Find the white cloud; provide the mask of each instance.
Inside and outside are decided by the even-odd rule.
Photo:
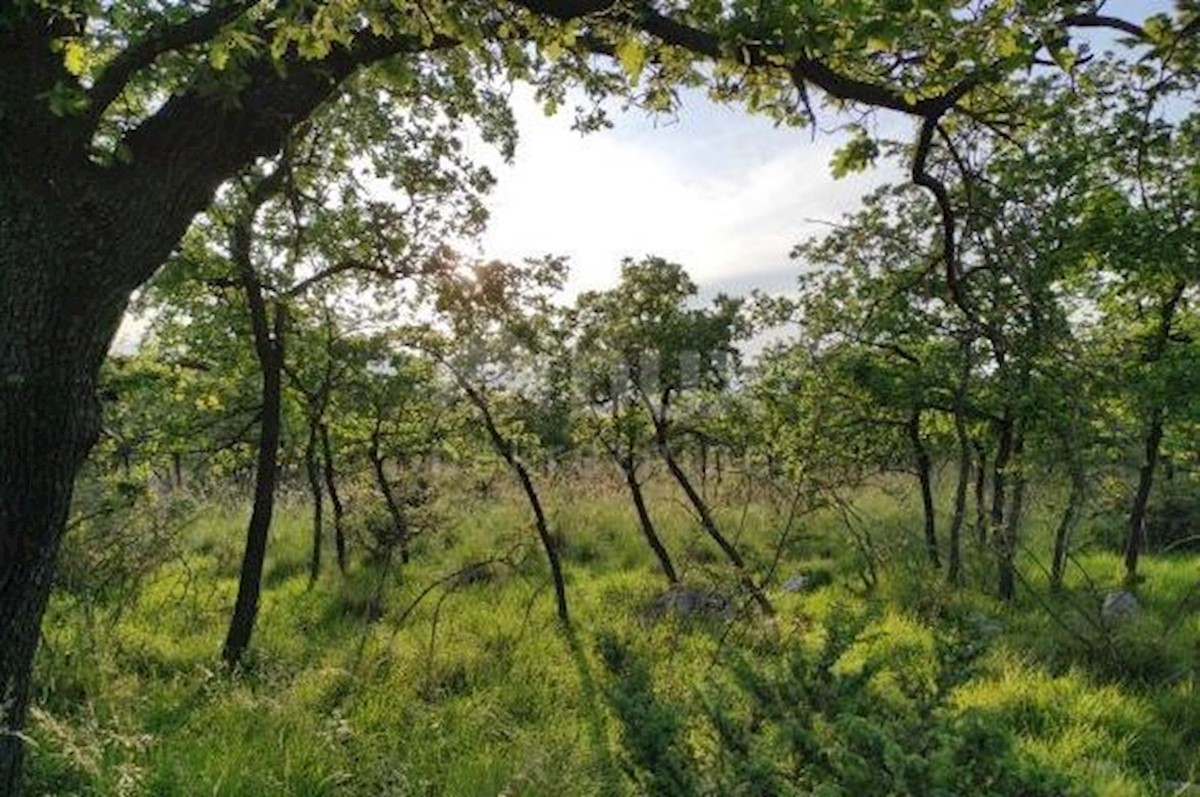
[[[571,289],[578,290],[612,284],[623,256],[661,255],[684,265],[698,282],[727,281],[732,277],[787,268],[790,247],[815,229],[808,219],[832,220],[855,206],[862,194],[896,172],[887,170],[836,181],[829,175],[828,162],[838,142],[831,136],[812,137],[810,131],[775,128],[769,121],[715,106],[696,96],[677,121],[664,125],[637,113],[615,116],[615,129],[583,136],[571,130],[569,114],[547,118],[525,94],[514,99],[522,137],[513,166],[496,166],[499,183],[489,202],[493,219],[481,243],[485,255],[509,260],[549,253],[571,256]]]

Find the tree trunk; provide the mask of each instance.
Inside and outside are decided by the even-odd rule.
[[[987,488],[987,452],[984,442],[977,440],[972,444],[975,450],[977,466],[975,474],[974,493],[975,512],[976,512],[975,528],[979,549],[986,550],[988,541],[988,513],[986,492]]]
[[[272,335],[262,288],[250,262],[250,244],[253,214],[233,229],[232,252],[246,296],[262,378],[262,406],[252,514],[247,529],[246,544],[242,560],[236,601],[221,658],[232,668],[239,664],[249,644],[257,616],[266,550],[274,505],[278,465],[277,461],[282,429],[282,382],[284,310],[276,306]]]
[[[1086,476],[1082,463],[1072,454],[1070,468],[1071,488],[1063,515],[1055,533],[1050,582],[1051,590],[1058,591],[1062,589],[1065,576],[1066,564],[1070,548],[1070,538],[1081,516],[1086,492]]]
[[[752,578],[746,567],[743,559],[737,549],[721,532],[706,502],[696,489],[681,467],[670,449],[666,421],[655,414],[653,418],[658,448],[673,478],[682,489],[696,512],[702,527],[709,536],[718,546],[738,573],[741,582],[766,616],[774,616],[775,612],[773,605]]]
[[[319,431],[317,418],[310,419],[309,434],[304,454],[306,471],[312,502],[312,547],[310,563],[310,585],[315,583],[319,577],[323,540],[323,490],[317,448]]]
[[[658,560],[662,570],[669,583],[673,585],[678,583],[678,576],[668,552],[656,531],[646,505],[640,483],[637,478],[636,467],[630,460],[619,463],[632,498],[642,532]]]
[[[1166,408],[1160,403],[1155,405],[1151,411],[1144,441],[1144,460],[1139,472],[1138,483],[1130,513],[1125,554],[1125,582],[1131,585],[1138,582],[1137,567],[1145,536],[1146,516],[1160,452]],[[1148,363],[1155,363],[1163,358],[1171,338],[1175,316],[1188,284],[1182,279],[1178,279],[1159,310],[1159,322],[1143,360]]]
[[[962,530],[965,524],[966,516],[968,489],[971,480],[972,458],[972,448],[961,403],[954,411],[954,422],[959,451],[958,473],[954,498],[954,507],[948,534],[948,559],[947,580],[949,584],[956,586],[960,584],[962,579],[961,542]]]
[[[21,767],[24,752],[21,734],[28,706],[32,663],[40,636],[40,624],[52,586],[58,552],[70,504],[75,475],[99,431],[99,407],[94,397],[96,368],[73,344],[45,349],[13,334],[12,303],[6,295],[0,303],[0,381],[0,535],[0,794],[19,794]]]
[[[1001,600],[1010,601],[1015,595],[1015,573],[1013,569],[1013,552],[1008,544],[1004,522],[1007,497],[1007,472],[1014,442],[1014,421],[1007,410],[999,424],[997,452],[993,465],[992,490],[992,502],[989,521],[998,565],[998,595]]]
[[[377,486],[384,500],[396,534],[396,541],[400,550],[402,564],[408,564],[410,560],[409,543],[409,528],[408,523],[386,476],[385,461],[380,449],[381,437],[378,421],[372,437],[369,453]],[[388,548],[390,552],[391,545],[389,543]]]
[[[1124,560],[1126,584],[1135,584],[1138,579],[1137,568],[1141,549],[1144,543],[1147,512],[1156,469],[1160,453],[1160,447],[1163,434],[1164,413],[1161,407],[1156,407],[1152,414],[1144,442],[1144,460],[1139,472],[1138,483],[1130,513]]]
[[[569,625],[570,621],[563,573],[560,559],[555,541],[549,531],[547,520],[540,499],[528,470],[520,460],[513,457],[509,459],[510,466],[516,471],[523,490],[535,515],[535,528],[547,557],[551,572],[555,592],[557,612],[560,621],[565,625]]]
[[[1008,600],[1014,598],[1016,573],[1015,560],[1018,547],[1020,526],[1024,516],[1024,504],[1028,479],[1022,459],[1024,447],[1024,432],[1018,428],[1015,433],[1015,437],[1012,449],[1012,459],[1016,465],[1012,482],[1011,502],[1005,521],[1003,552],[1000,575],[1001,581],[1000,586],[1001,594]]]
[[[99,433],[99,408],[95,395],[98,373],[132,293],[162,265],[222,181],[259,156],[275,153],[288,129],[303,120],[361,64],[402,48],[366,50],[360,57],[336,49],[323,62],[295,63],[290,70],[260,69],[233,103],[186,91],[169,98],[121,142],[128,160],[100,167],[88,157],[94,131],[88,114],[54,114],[50,95],[75,84],[52,40],[77,34],[71,17],[40,3],[5,3],[0,28],[0,608],[0,794],[13,797],[21,791],[22,733],[29,697],[30,673],[70,505],[75,476]]]
[[[560,620],[565,626],[569,626],[570,621],[564,576],[556,543],[549,530],[544,510],[530,473],[519,458],[513,445],[502,433],[496,423],[485,395],[474,387],[460,374],[452,369],[455,379],[481,415],[494,449],[517,476],[535,517],[535,529],[547,558],[555,592],[557,613]]]
[[[931,460],[923,440],[920,427],[921,413],[919,409],[914,409],[906,424],[906,429],[912,448],[914,464],[920,487],[923,507],[924,537],[927,554],[931,565],[936,569],[940,569],[941,565],[937,535],[931,472]]]
[[[328,428],[325,423],[320,423],[319,427],[323,456],[323,476],[326,490],[329,496],[333,510],[334,524],[335,548],[339,571],[344,575],[347,568],[347,560],[346,543],[344,529],[344,508],[336,482],[336,477]]]
[[[139,265],[112,240],[124,227],[111,208],[65,166],[45,167],[37,158],[54,156],[52,143],[36,133],[28,152],[19,152],[14,126],[23,127],[20,115],[37,109],[0,106],[0,230],[0,795],[20,793],[24,742],[22,734],[30,698],[31,671],[71,502],[75,476],[98,436],[101,410],[96,397],[97,376],[133,287],[121,276]],[[3,71],[0,81],[31,81],[30,73]],[[30,129],[18,131],[28,140]],[[43,100],[29,100],[41,109]]]

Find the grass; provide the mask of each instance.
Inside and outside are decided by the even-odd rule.
[[[586,489],[551,488],[552,525],[562,536],[574,628],[568,633],[555,623],[547,575],[517,493],[482,496],[463,491],[444,495],[410,565],[386,570],[358,559],[344,578],[330,564],[315,586],[308,582],[309,519],[305,506],[285,500],[273,529],[261,609],[249,659],[237,674],[223,670],[217,656],[234,593],[244,512],[211,504],[178,529],[172,553],[117,593],[75,586],[54,595],[37,664],[38,694],[31,725],[30,793],[50,795],[248,795],[1041,794],[1161,795],[1200,776],[1200,698],[1195,694],[1200,621],[1193,598],[1200,569],[1196,557],[1146,557],[1141,617],[1120,626],[1099,621],[1097,591],[1118,584],[1117,555],[1083,545],[1063,594],[1049,595],[1037,563],[1053,518],[1031,511],[1021,567],[1029,582],[1014,606],[999,606],[978,589],[949,590],[923,566],[914,497],[894,485],[861,491],[854,504],[877,546],[882,580],[869,592],[856,575],[861,565],[836,512],[807,514],[784,552],[770,594],[780,612],[774,620],[716,617],[650,619],[647,608],[664,588],[625,497],[615,485],[596,483]],[[674,494],[656,483],[650,494],[652,511],[687,583],[727,591],[733,581]],[[722,508],[718,518],[761,570],[772,560],[783,516],[765,502]],[[794,594],[778,589],[788,575],[817,571],[832,573],[830,583]],[[459,568],[497,558],[467,577],[428,588]],[[987,568],[972,561],[972,578],[986,584]]]

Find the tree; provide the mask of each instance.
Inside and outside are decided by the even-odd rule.
[[[671,556],[656,529],[645,499],[640,473],[654,442],[653,428],[632,384],[630,368],[637,365],[628,361],[636,353],[614,350],[611,335],[617,315],[624,311],[619,304],[620,297],[614,292],[590,292],[579,297],[573,319],[578,337],[575,346],[577,375],[587,413],[581,425],[583,433],[598,444],[620,471],[634,507],[640,529],[669,584],[678,584],[679,576]]]
[[[434,306],[444,330],[433,328],[414,329],[400,339],[431,356],[447,370],[452,380],[477,412],[493,450],[517,479],[534,517],[534,529],[545,554],[554,586],[557,616],[565,627],[571,622],[558,542],[551,530],[529,460],[530,454],[537,455],[540,441],[531,428],[530,410],[537,407],[537,401],[527,400],[524,391],[540,393],[547,360],[556,361],[555,350],[563,336],[555,324],[557,313],[550,302],[553,292],[561,288],[567,269],[562,259],[549,257],[517,266],[501,262],[463,263],[449,273],[438,290]]]
[[[803,119],[810,84],[839,100],[914,114],[928,130],[975,88],[1028,66],[1048,42],[1055,51],[1065,27],[1105,25],[1151,41],[1181,64],[1195,57],[1193,9],[1146,27],[1096,14],[1092,3],[1043,0],[1024,4],[1019,14],[998,0],[965,17],[945,3],[892,4],[864,17],[835,3],[810,6],[727,4],[675,11],[586,0],[532,0],[500,5],[464,3],[417,11],[368,1],[331,4],[264,4],[248,0],[147,4],[130,0],[106,4],[15,0],[0,9],[0,303],[0,372],[6,390],[0,398],[0,601],[8,610],[0,627],[0,687],[5,733],[0,739],[0,786],[18,792],[22,737],[32,660],[77,472],[98,434],[97,373],[132,293],[160,267],[223,182],[282,147],[287,135],[364,68],[378,64],[382,92],[439,96],[458,113],[493,121],[505,115],[502,99],[487,89],[489,75],[536,78],[552,103],[576,80],[595,96],[626,87],[626,80],[588,61],[591,51],[616,55],[628,77],[644,81],[646,102],[662,107],[679,83],[699,83],[692,55],[720,61],[712,76],[714,93],[790,119]],[[544,52],[533,55],[521,42],[537,42]]]
[[[681,266],[656,257],[649,257],[641,261],[625,260],[619,285],[610,291],[582,296],[579,304],[591,318],[584,332],[585,345],[609,368],[610,378],[616,377],[608,401],[620,399],[639,408],[617,415],[629,423],[639,416],[649,422],[655,447],[676,484],[683,491],[702,528],[734,569],[741,585],[766,614],[773,614],[773,607],[754,578],[738,547],[722,532],[710,506],[680,462],[678,450],[685,437],[677,421],[681,405],[691,399],[702,401],[707,391],[720,391],[728,385],[727,365],[732,366],[738,355],[733,343],[748,333],[740,301],[719,295],[709,309],[688,307],[698,290]],[[627,463],[626,480],[636,503],[640,488],[635,491],[636,473],[633,463],[618,449],[615,454]],[[647,535],[653,548],[658,537]]]

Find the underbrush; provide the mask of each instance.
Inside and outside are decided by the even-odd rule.
[[[688,589],[729,596],[729,611],[683,615],[651,610],[666,588],[619,492],[594,491],[557,500],[551,519],[561,538],[574,623],[568,632],[555,622],[547,574],[523,507],[513,494],[442,509],[442,522],[419,541],[412,564],[355,561],[344,577],[333,566],[309,584],[307,511],[286,504],[274,529],[258,625],[245,667],[228,673],[217,657],[234,589],[244,515],[217,507],[203,508],[184,525],[151,573],[122,589],[90,592],[82,574],[54,596],[37,667],[36,707],[31,717],[29,793],[37,795],[892,795],[1167,795],[1200,775],[1200,696],[1195,692],[1200,625],[1193,596],[1199,573],[1195,557],[1146,557],[1140,616],[1119,624],[1102,619],[1098,605],[1118,565],[1105,551],[1081,551],[1061,594],[1049,593],[1034,561],[1022,562],[1028,580],[1016,605],[1001,606],[983,594],[986,567],[969,567],[970,588],[951,589],[922,562],[908,499],[865,491],[856,510],[874,545],[876,580],[864,579],[864,556],[836,512],[814,512],[781,547],[775,513],[765,507],[720,513],[758,572],[773,572],[767,591],[779,613],[769,620],[754,614],[689,516],[666,492],[654,495],[653,512]],[[782,588],[797,574],[801,589]]]

